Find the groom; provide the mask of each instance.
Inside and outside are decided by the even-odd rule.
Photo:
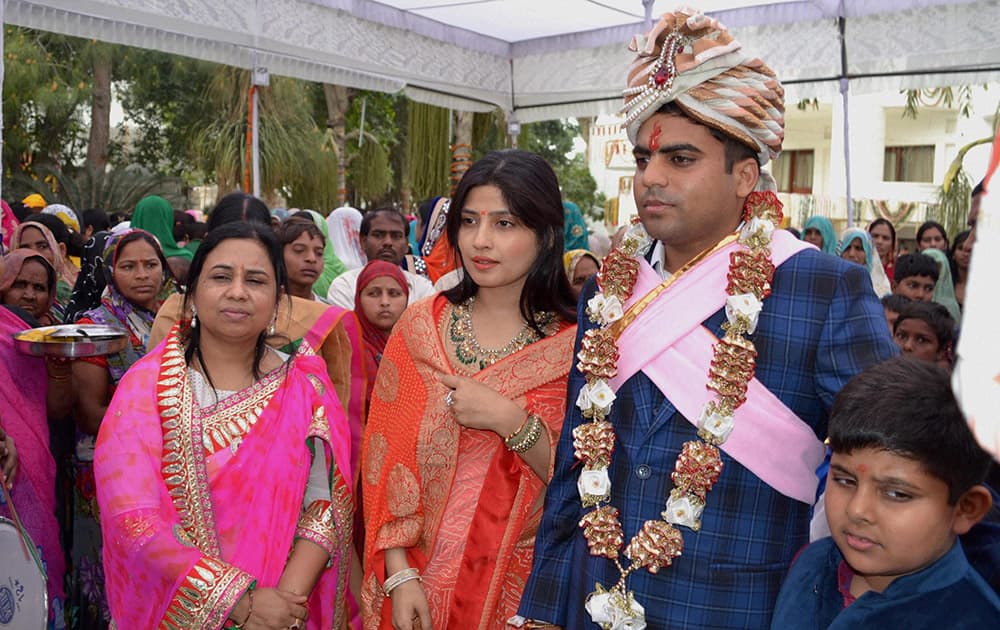
[[[576,364],[570,375],[568,411],[536,541],[534,567],[513,624],[530,627],[617,628],[627,619],[653,628],[768,627],[779,587],[794,554],[806,544],[830,406],[839,389],[856,374],[896,353],[866,270],[805,245],[779,229],[781,208],[760,168],[779,153],[784,134],[783,89],[768,66],[747,54],[720,23],[700,14],[681,11],[665,15],[645,38],[635,38],[624,111],[636,162],[634,193],[642,225],[634,226],[581,297]]]

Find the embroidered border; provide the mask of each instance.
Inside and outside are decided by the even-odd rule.
[[[193,628],[222,628],[232,607],[253,581],[253,577],[238,569],[214,558],[204,557],[194,564],[183,579],[159,624],[159,628],[166,630],[189,630]]]
[[[334,522],[333,505],[330,501],[315,500],[303,511],[299,519],[294,537],[309,540],[322,548],[332,557],[335,553],[335,547],[337,534]]]
[[[193,395],[187,383],[186,373],[187,367],[178,337],[179,323],[168,334],[157,382],[157,403],[163,435],[163,449],[161,473],[184,530],[201,551],[210,556],[221,556],[217,537],[201,435],[201,426],[194,408]]]

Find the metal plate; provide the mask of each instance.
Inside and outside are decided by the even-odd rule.
[[[16,348],[23,353],[38,356],[50,356],[74,358],[114,354],[124,349],[129,341],[129,333],[122,328],[100,325],[80,325],[70,324],[29,329],[13,335]]]

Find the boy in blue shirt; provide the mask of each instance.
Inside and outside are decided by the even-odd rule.
[[[772,622],[772,629],[839,628],[1000,628],[1000,599],[969,564],[957,537],[969,531],[992,507],[992,496],[982,483],[992,459],[975,441],[954,398],[947,373],[931,364],[902,356],[872,367],[848,382],[834,402],[828,427],[832,453],[824,505],[832,536],[816,541],[798,555],[781,589]]]

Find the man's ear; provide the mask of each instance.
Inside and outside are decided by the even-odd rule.
[[[971,488],[958,499],[955,508],[955,516],[951,530],[957,535],[964,535],[983,518],[993,505],[992,496],[989,490],[983,485],[976,485]]]
[[[65,244],[63,243],[57,243],[62,258],[65,259],[67,254],[67,249]]]
[[[747,158],[733,164],[733,171],[736,178],[736,192],[738,197],[745,198],[755,190],[760,173],[760,168],[755,158]]]

